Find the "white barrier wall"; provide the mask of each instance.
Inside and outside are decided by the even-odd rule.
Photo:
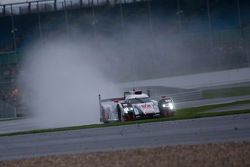
[[[191,75],[187,75],[174,77],[162,78],[146,80],[142,80],[138,81],[128,82],[121,84],[122,87],[136,87],[157,86],[162,86],[179,88],[186,89],[195,89],[204,87],[217,86],[229,84],[234,84],[246,82],[250,82],[250,68],[239,68],[241,69],[237,69],[222,71],[213,72],[196,74]]]

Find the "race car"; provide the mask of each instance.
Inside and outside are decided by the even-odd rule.
[[[124,97],[115,98],[102,100],[100,95],[99,94],[100,110],[100,121],[106,123],[106,122],[119,121],[127,121],[139,119],[144,118],[155,117],[166,116],[170,116],[174,115],[175,111],[173,100],[171,98],[163,97],[158,101],[154,100],[149,97],[150,93],[144,93],[141,91],[136,90],[138,91],[132,90],[134,91],[124,92]]]

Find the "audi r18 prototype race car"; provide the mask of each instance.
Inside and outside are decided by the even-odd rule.
[[[149,91],[147,94],[142,92],[143,91],[130,91],[128,92],[124,92],[124,97],[115,98],[109,99],[104,99],[102,100],[100,95],[99,94],[100,110],[100,120],[101,122],[124,121],[134,120],[136,119],[153,117],[168,116],[174,115],[175,111],[173,100],[171,98],[163,97],[158,101],[154,100],[149,97]]]

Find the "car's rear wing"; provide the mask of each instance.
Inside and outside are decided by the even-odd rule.
[[[124,97],[111,98],[107,99],[101,99],[101,95],[99,95],[99,101],[100,103],[109,101],[118,102],[124,100]]]
[[[134,91],[130,91],[124,92],[124,100],[126,96],[132,94],[138,94],[136,95],[141,94],[144,92],[140,90],[135,91],[137,90],[132,90]],[[150,89],[149,91],[148,89],[146,94],[150,97]]]
[[[100,122],[105,122],[103,118],[104,118],[105,114],[104,110],[105,111],[107,111],[107,108],[105,107],[109,106],[109,112],[111,116],[112,114],[110,113],[115,112],[116,112],[116,107],[118,103],[125,100],[125,98],[123,97],[119,97],[106,99],[102,99],[101,95],[99,93],[99,100],[100,116]],[[111,122],[113,118],[110,118],[110,120]]]

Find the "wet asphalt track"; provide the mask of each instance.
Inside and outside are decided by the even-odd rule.
[[[0,160],[24,158],[25,157],[31,157],[69,153],[74,153],[94,151],[101,151],[121,149],[147,147],[166,145],[189,144],[234,141],[250,141],[250,114],[243,114],[241,115],[235,115],[219,117],[213,117],[189,120],[184,120],[163,122],[131,125],[114,127],[91,129],[87,129],[72,131],[47,133],[5,137],[0,137]]]
[[[38,122],[40,120],[36,120],[32,118],[25,118],[23,119],[14,120],[6,121],[0,121],[0,134],[16,132],[33,130],[37,129],[52,128],[56,128],[54,127],[49,127],[51,126],[46,127],[40,126]],[[206,105],[220,104],[224,103],[228,103],[237,101],[242,100],[249,100],[250,98],[250,96],[240,96],[236,97],[221,98],[213,99],[201,100],[191,101],[181,102],[176,104],[176,106],[178,109],[183,108],[194,107]],[[230,107],[226,109],[231,111],[231,107]]]

